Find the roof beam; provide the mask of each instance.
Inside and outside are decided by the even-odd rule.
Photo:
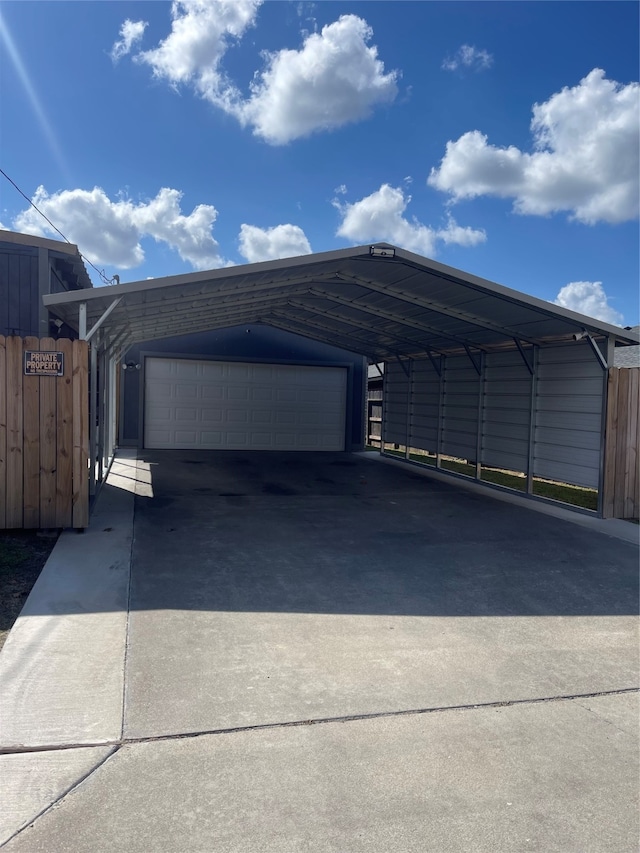
[[[84,339],[89,341],[102,325],[123,299],[121,295],[115,299],[106,309],[90,330],[86,332]]]
[[[301,331],[291,327],[285,322],[274,317],[269,319],[268,326],[276,328],[289,333],[294,334],[317,343],[319,341],[318,337],[306,331]],[[380,353],[366,353],[358,353],[374,362],[380,361],[384,361],[384,354]],[[345,347],[336,343],[331,345],[344,349]],[[328,344],[328,341],[322,341]]]
[[[307,317],[297,318],[309,326],[316,329],[324,333],[328,331],[340,335],[346,334],[346,339],[349,343],[346,347],[348,350],[354,339],[358,340],[362,340],[360,330],[354,331],[348,320],[342,320],[336,317],[333,318],[349,327],[345,334],[338,329],[329,327],[322,323],[317,323]],[[376,343],[369,338],[363,341],[370,346],[377,346],[382,347],[388,351],[395,353],[398,348],[392,343],[400,340],[392,335],[388,335],[378,332],[377,337],[388,338],[392,341],[391,347],[385,344]],[[412,340],[409,345],[409,352],[401,353],[407,357],[411,354],[422,351],[421,345]],[[333,315],[322,312],[316,312],[326,317],[330,317]],[[365,331],[371,332],[370,325]],[[407,345],[403,344],[400,349],[404,349]],[[313,309],[305,308],[306,312]]]
[[[608,369],[608,364],[606,359],[595,341],[588,332],[585,336],[593,352],[600,364],[604,371]]]
[[[335,312],[328,311],[305,301],[289,300],[288,304],[294,307],[299,307],[307,311],[311,311],[327,318],[337,320],[345,325],[358,328],[368,332],[372,332],[372,327],[370,323],[366,323],[346,317]],[[425,346],[422,342],[385,331],[375,329],[376,334],[383,338],[393,341],[399,341],[414,348],[418,351]]]
[[[419,321],[401,317],[382,309],[364,304],[359,300],[353,300],[315,288],[310,291],[313,295],[321,295],[325,298],[338,304],[343,304],[361,312],[368,314],[421,331],[437,335],[443,339],[454,341],[463,347],[467,342],[465,338],[450,333],[446,333],[434,327]],[[483,347],[475,345],[481,350]]]
[[[468,345],[465,344],[465,350],[478,376],[482,376],[482,372],[481,359],[482,355],[480,352],[480,361],[476,361],[476,360]]]
[[[180,323],[156,323],[132,328],[132,335],[136,340],[140,340],[163,337],[172,337],[187,334],[193,334],[221,328],[226,328],[238,325],[254,324],[261,321],[252,315],[242,314],[221,318],[218,322],[210,319],[204,319],[199,322],[186,320]]]
[[[533,376],[534,372],[534,363],[533,361],[534,357],[532,350],[531,360],[530,362],[525,351],[519,339],[514,337],[514,342],[515,342],[519,352],[531,376]]]
[[[499,325],[474,316],[452,306],[447,306],[436,301],[417,296],[412,296],[377,283],[349,274],[346,278],[363,287],[413,305],[438,313],[499,334],[503,337],[513,338],[517,337],[531,344],[537,343],[537,341],[523,336],[522,334],[505,326]],[[531,306],[530,310],[535,311]]]
[[[155,300],[127,300],[128,310],[133,311],[143,311],[151,307],[166,308],[172,306],[178,306],[184,309],[188,301],[190,309],[198,309],[204,307],[214,307],[228,303],[234,305],[248,303],[253,303],[260,298],[269,298],[268,294],[264,297],[254,297],[255,293],[262,293],[272,290],[281,289],[285,295],[306,292],[313,282],[301,283],[297,287],[287,284],[272,282],[268,284],[256,285],[249,285],[245,288],[236,288],[232,291],[211,288],[191,294],[184,293],[169,298],[165,297]],[[244,295],[248,297],[242,300],[238,300],[238,295]]]
[[[346,338],[330,330],[322,329],[322,336],[317,333],[318,325],[301,319],[275,313],[269,316],[265,321],[291,332],[311,339],[317,342],[323,342],[351,352],[356,352],[380,361],[388,357],[389,351],[386,347],[366,346],[365,342],[357,340],[352,337]]]

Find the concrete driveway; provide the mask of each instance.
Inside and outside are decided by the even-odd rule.
[[[238,851],[636,851],[638,834],[638,528],[557,512],[551,515],[444,482],[367,454],[321,454],[146,452],[138,459],[120,455],[85,534],[64,533],[0,657],[1,772],[8,792],[0,836],[7,851],[203,853]]]

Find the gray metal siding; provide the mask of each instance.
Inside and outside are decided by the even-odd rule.
[[[527,471],[530,427],[531,376],[519,352],[487,354],[483,374],[482,438],[481,463],[488,466],[523,472]]]
[[[437,450],[438,438],[440,379],[430,361],[414,361],[412,380],[411,426],[410,446],[436,454]]]
[[[603,370],[587,342],[565,346],[540,349],[536,399],[534,458],[533,475],[598,489],[600,472],[603,390]]]
[[[446,455],[475,461],[477,454],[478,413],[478,397],[480,390],[480,377],[467,356],[446,357],[444,375],[444,391],[442,415],[442,443],[441,452]]]
[[[22,252],[0,251],[0,335],[39,335],[38,320],[38,260],[37,255]]]
[[[492,353],[484,355],[480,377],[467,356],[446,357],[441,380],[430,361],[420,360],[405,363],[410,370],[411,382],[398,362],[386,362],[383,427],[384,441],[474,461],[478,458],[482,465],[527,473],[532,458],[532,476],[598,489],[601,461],[604,373],[588,343],[577,342],[570,345],[539,348],[535,370],[535,393],[532,400],[534,379],[519,352]],[[441,440],[438,448],[439,422],[441,426]]]
[[[407,424],[409,380],[400,364],[396,362],[387,362],[385,366],[384,393],[383,402],[383,442],[388,443],[405,444],[407,437]]]

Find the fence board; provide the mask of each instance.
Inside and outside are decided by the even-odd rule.
[[[615,467],[616,473],[615,480],[614,503],[614,517],[619,518],[623,517],[624,507],[624,476],[625,470],[628,424],[626,416],[626,403],[628,398],[629,380],[628,370],[622,370],[619,375],[618,386],[618,398],[617,402],[618,412]]]
[[[607,425],[606,433],[604,491],[603,498],[603,517],[638,518],[640,514],[640,498],[638,492],[640,484],[640,476],[637,469],[640,434],[638,407],[639,403],[638,388],[640,380],[640,368],[610,368],[608,380]]]
[[[15,336],[6,337],[7,399],[7,456],[6,489],[7,500],[6,511],[6,528],[21,528],[23,524],[23,411],[22,388],[22,339]]]
[[[628,433],[624,489],[624,499],[623,518],[629,518],[638,517],[639,513],[638,502],[638,494],[640,485],[638,481],[638,456],[640,413],[640,401],[639,397],[640,385],[640,370],[627,370],[629,381],[627,408]]]
[[[57,461],[56,466],[56,518],[55,527],[62,528],[72,526],[73,469],[72,465],[73,447],[73,400],[72,377],[73,373],[72,352],[72,341],[65,339],[59,339],[56,346],[57,351],[62,352],[64,361],[64,376],[57,379],[56,386],[57,397],[56,408]]]
[[[75,340],[73,344],[73,492],[72,502],[73,527],[83,528],[88,525],[89,485],[88,476],[89,441],[88,386],[88,344],[84,341]]]
[[[4,336],[0,336],[0,529],[4,529],[6,525],[6,507],[7,503],[6,484],[6,473],[7,469],[6,460],[6,454],[7,444],[6,440],[7,422],[7,414],[6,373],[6,345]]]
[[[40,376],[40,526],[46,528],[53,528],[56,524],[56,387],[59,378],[50,376]],[[42,338],[41,343],[41,350],[55,350],[56,342],[51,338]]]
[[[40,379],[36,376],[23,376],[23,449],[24,453],[23,472],[23,527],[28,528],[36,528],[40,526],[40,410],[39,405]],[[23,351],[40,351],[40,340],[36,337],[26,337],[23,341]]]

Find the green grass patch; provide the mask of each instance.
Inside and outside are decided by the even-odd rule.
[[[597,511],[597,503],[598,495],[597,490],[535,478],[533,482],[533,494],[542,497],[593,511]],[[526,477],[522,474],[497,469],[482,467],[481,472],[481,480],[490,483],[515,490],[522,493],[526,492]],[[474,479],[476,475],[476,466],[465,461],[443,457],[441,461],[441,470],[448,471]],[[409,460],[434,467],[436,463],[436,456],[425,453],[410,452]],[[405,450],[385,449],[385,454],[399,458],[405,459]],[[375,447],[370,447],[371,451],[380,449]]]

